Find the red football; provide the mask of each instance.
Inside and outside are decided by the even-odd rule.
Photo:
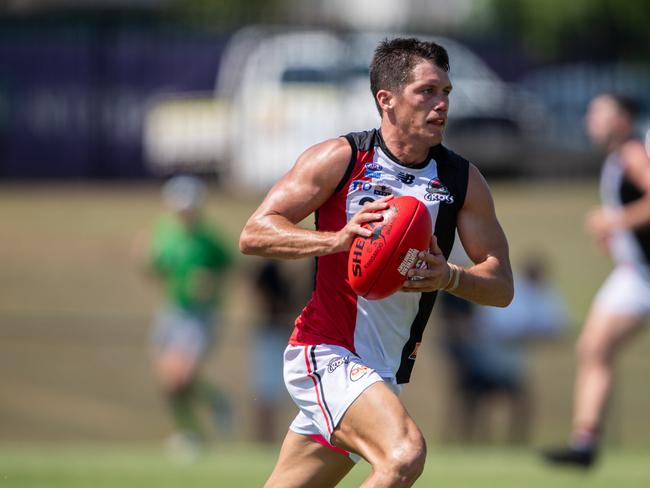
[[[350,284],[355,293],[368,299],[380,299],[390,295],[398,290],[406,279],[408,270],[414,267],[418,260],[417,256],[420,251],[428,250],[432,232],[432,221],[426,206],[414,197],[405,196],[390,199],[388,208],[382,212],[383,220],[364,225],[373,231],[369,238],[359,236],[355,238],[350,249],[348,261],[348,276]]]

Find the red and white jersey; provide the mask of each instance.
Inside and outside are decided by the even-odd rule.
[[[436,292],[420,293],[399,292],[380,300],[367,300],[352,291],[347,276],[348,252],[342,252],[317,258],[315,287],[312,297],[297,319],[289,343],[293,345],[307,345],[328,344],[341,346],[355,353],[383,377],[396,379],[397,383],[408,382],[425,327],[435,302]],[[365,203],[388,195],[416,197],[424,203],[429,211],[438,243],[445,256],[449,256],[454,241],[457,214],[464,204],[468,178],[468,162],[442,145],[432,147],[425,162],[416,166],[403,166],[386,147],[377,129],[371,131],[352,133],[345,136],[352,148],[352,157],[346,173],[334,193],[316,212],[316,229],[324,231],[338,231]]]

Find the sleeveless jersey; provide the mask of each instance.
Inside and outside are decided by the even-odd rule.
[[[381,300],[367,300],[355,294],[351,288],[347,276],[348,251],[317,257],[315,287],[311,299],[297,319],[289,342],[293,345],[309,345],[326,344],[342,346],[356,354],[383,377],[395,378],[398,384],[408,382],[422,337],[436,298],[436,292],[417,293],[398,292]],[[402,165],[385,146],[379,130],[351,133],[345,136],[352,148],[352,157],[346,172],[334,193],[316,212],[316,229],[324,231],[339,231],[365,203],[388,195],[416,197],[425,204],[431,217],[438,244],[445,256],[449,256],[455,237],[457,215],[464,203],[467,187],[469,162],[441,145],[432,147],[424,163],[415,167]]]
[[[602,170],[600,188],[602,202],[605,207],[616,209],[620,209],[624,206],[641,198],[643,194],[637,186],[626,177],[624,165],[618,153],[612,153],[606,159]],[[610,244],[610,250],[615,263],[635,266],[646,279],[650,280],[650,227],[632,231],[628,230],[617,230],[613,235]]]

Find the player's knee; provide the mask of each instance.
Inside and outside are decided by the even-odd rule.
[[[576,345],[576,353],[581,363],[599,363],[608,361],[610,353],[608,345],[601,340],[597,340],[589,335],[581,336]]]
[[[175,370],[177,371],[168,371],[164,374],[161,374],[159,379],[162,390],[168,394],[181,394],[193,386],[194,378],[185,371]]]
[[[172,393],[186,388],[193,382],[195,370],[193,363],[182,356],[169,354],[162,358],[158,364],[158,374],[160,383],[165,392]]]
[[[266,482],[263,486],[263,488],[280,488],[282,487],[282,483],[274,476],[275,472],[274,472]]]
[[[392,449],[388,456],[387,465],[392,477],[408,486],[422,474],[424,468],[426,457],[426,444],[420,432],[417,431],[406,438]]]

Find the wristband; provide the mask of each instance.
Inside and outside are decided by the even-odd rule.
[[[453,281],[454,277],[454,272],[453,268],[451,264],[447,263],[448,265],[448,279],[445,285],[439,289],[445,290],[448,288]]]
[[[457,289],[459,285],[461,272],[461,268],[459,266],[449,263],[448,264],[450,271],[450,277],[447,283],[443,289],[445,291],[451,292]]]

